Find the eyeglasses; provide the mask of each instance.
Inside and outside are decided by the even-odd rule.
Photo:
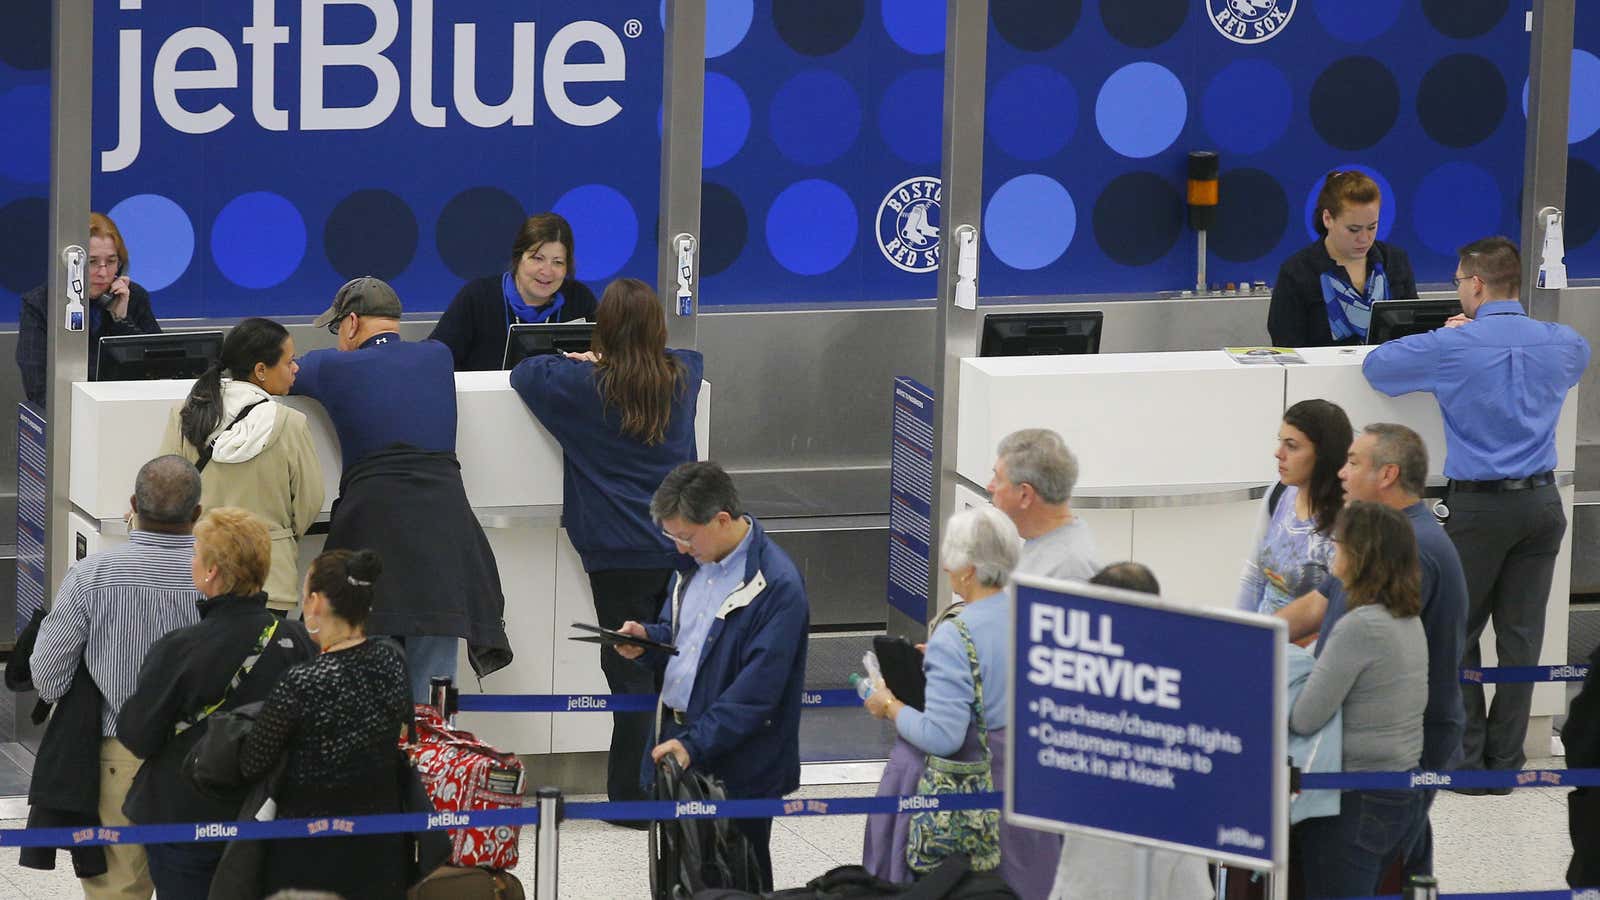
[[[666,530],[662,528],[661,534],[675,543],[673,544],[684,546],[690,546],[693,542],[693,537],[683,537]]]
[[[1481,280],[1481,275],[1473,274],[1451,278],[1453,284],[1458,288],[1465,282],[1475,278]]]
[[[347,313],[336,318],[326,326],[329,333],[335,336],[339,334],[342,323],[351,313]]]
[[[99,269],[105,269],[115,271],[119,268],[120,263],[120,259],[115,256],[104,258],[99,258],[91,257],[88,261],[88,268],[92,270]]]

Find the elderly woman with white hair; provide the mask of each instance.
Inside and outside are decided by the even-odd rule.
[[[915,794],[929,756],[970,762],[988,759],[996,789],[1003,789],[1009,682],[1011,598],[1006,588],[1021,553],[1022,541],[1012,520],[993,506],[959,511],[945,523],[940,562],[959,600],[941,614],[926,645],[924,668],[926,683],[924,710],[909,708],[880,683],[865,703],[872,715],[893,721],[899,736],[878,788],[878,796]],[[999,873],[1022,898],[1047,897],[1060,844],[1057,836],[1001,823]],[[863,864],[878,877],[907,882],[914,876],[907,863],[908,815],[869,816]]]

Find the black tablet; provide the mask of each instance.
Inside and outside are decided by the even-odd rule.
[[[568,639],[577,641],[610,644],[627,644],[649,650],[658,650],[669,655],[679,655],[675,646],[658,642],[645,638],[641,638],[614,630],[586,623],[572,622],[571,627],[592,633],[591,635],[573,636]]]

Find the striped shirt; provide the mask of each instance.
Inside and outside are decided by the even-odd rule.
[[[68,692],[81,657],[105,700],[102,710],[102,736],[115,736],[117,719],[123,703],[133,694],[145,655],[156,640],[173,630],[198,623],[200,594],[194,587],[191,569],[194,537],[134,530],[127,545],[88,556],[68,570],[52,607],[42,623],[30,663],[35,686],[42,701],[56,703]]]

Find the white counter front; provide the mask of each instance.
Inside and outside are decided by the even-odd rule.
[[[956,470],[973,490],[960,495],[968,502],[980,502],[1001,438],[1018,429],[1040,426],[1058,431],[1079,459],[1080,471],[1072,507],[1093,527],[1104,563],[1131,557],[1151,567],[1169,597],[1184,602],[1231,608],[1267,487],[1275,481],[1276,435],[1284,410],[1301,399],[1322,398],[1342,406],[1357,431],[1369,422],[1397,422],[1418,431],[1428,448],[1431,481],[1442,484],[1445,447],[1442,418],[1432,395],[1417,393],[1390,398],[1370,388],[1359,367],[1371,347],[1302,349],[1302,365],[1243,365],[1222,351],[962,359]],[[1569,528],[1558,560],[1546,619],[1543,664],[1565,663],[1571,539]],[[1569,395],[1557,427],[1558,472],[1570,522],[1573,491],[1570,477],[1576,458],[1576,388]],[[1535,692],[1534,715],[1559,713],[1564,703],[1561,685],[1540,685]],[[1494,665],[1492,629],[1484,639],[1484,665]]]
[[[505,619],[515,661],[480,684],[463,659],[457,681],[463,693],[607,693],[596,645],[566,641],[573,621],[593,622],[595,614],[587,576],[560,522],[563,497],[561,449],[508,384],[508,372],[457,373],[458,452],[466,492],[494,551],[505,597]],[[191,381],[75,383],[73,387],[70,471],[71,527],[57,545],[74,556],[126,539],[124,521],[138,468],[158,453],[171,410],[187,396]],[[498,713],[462,715],[463,726],[503,749],[526,754],[605,750],[610,737],[609,714]],[[281,400],[307,414],[326,487],[325,514],[336,497],[342,468],[337,437],[319,402],[290,396]],[[696,442],[703,460],[709,445],[710,385],[704,382],[697,401]],[[323,537],[312,534],[300,542],[301,571],[322,548]]]

